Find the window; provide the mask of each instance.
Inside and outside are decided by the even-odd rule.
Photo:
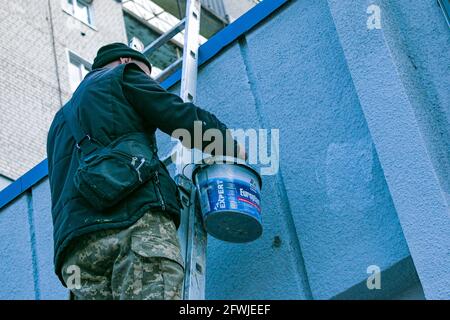
[[[70,88],[73,93],[80,83],[91,69],[91,64],[85,60],[81,58],[72,52],[69,51],[68,56],[69,54],[69,63],[68,67]]]
[[[85,0],[62,0],[64,1],[63,6],[64,10],[78,19],[87,24],[92,26],[93,24],[93,17],[91,4],[92,0],[91,1]]]

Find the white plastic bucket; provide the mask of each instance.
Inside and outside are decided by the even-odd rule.
[[[196,165],[193,171],[193,180],[197,187],[206,230],[209,234],[220,240],[239,243],[249,242],[258,238],[262,233],[261,204],[261,191],[262,181],[260,175],[252,168],[244,163],[236,162],[232,163],[228,162],[226,163],[217,163]]]

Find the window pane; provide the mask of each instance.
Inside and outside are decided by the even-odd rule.
[[[79,19],[87,23],[90,23],[89,9],[88,5],[87,5],[82,2],[78,0],[79,1],[76,1],[74,8],[74,15]]]
[[[90,71],[90,63],[85,60],[72,52],[69,51],[69,62],[68,66],[69,76],[69,82],[71,91],[74,92],[80,83],[84,78]]]
[[[62,0],[62,6],[64,10],[70,13],[74,14],[74,11],[73,0]]]
[[[69,64],[69,76],[70,88],[72,92],[74,92],[78,86],[81,81],[81,77],[80,68],[79,66],[74,64],[71,61]]]
[[[81,80],[83,80],[85,76],[89,73],[89,69],[84,65],[82,63],[81,68]]]

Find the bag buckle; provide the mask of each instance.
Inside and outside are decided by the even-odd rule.
[[[76,143],[76,147],[79,149],[81,149],[80,144],[87,138],[90,142],[91,138],[89,135],[87,135],[81,139],[79,143]]]
[[[132,157],[131,165],[132,163],[132,165],[135,169],[138,175],[139,182],[143,183],[141,176],[140,168],[142,167],[145,161],[145,159],[146,158],[142,157],[140,162],[138,166],[136,167],[135,168],[136,162],[137,159],[138,161],[138,157]]]

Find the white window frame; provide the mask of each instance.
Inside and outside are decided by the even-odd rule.
[[[78,54],[66,48],[68,67],[68,79],[70,91],[73,93],[76,89],[73,84],[71,77],[70,69],[70,65],[72,65],[77,66],[79,70],[80,82],[83,80],[85,75],[89,72],[90,72],[92,68],[92,64],[90,62],[83,58]],[[83,74],[85,71],[86,73],[84,74]],[[78,83],[77,88],[79,84],[80,83]],[[86,71],[84,69],[88,70]]]
[[[68,0],[62,0],[62,5],[63,11],[95,30],[96,30],[94,23],[94,15],[93,11],[92,0],[91,1],[85,0],[69,0],[73,3],[71,5]],[[83,5],[87,8],[88,20],[88,21],[85,20],[78,15],[77,14],[78,8],[78,4],[82,4]]]

